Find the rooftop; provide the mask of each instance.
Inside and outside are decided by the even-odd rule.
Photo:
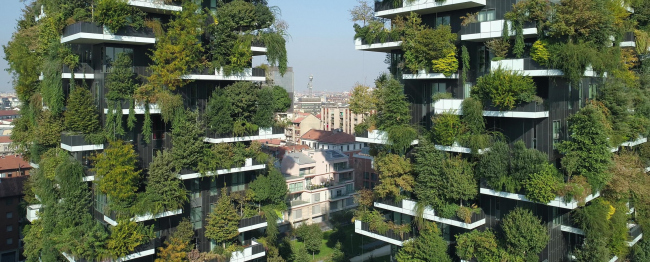
[[[337,150],[328,149],[326,150],[318,150],[323,153],[325,157],[328,161],[340,159],[347,159],[348,157],[348,156]]]
[[[311,164],[315,163],[317,162],[310,157],[302,153],[298,152],[294,152],[292,153],[286,154],[286,157],[290,157],[293,158],[296,163],[300,165]]]
[[[0,110],[0,116],[7,116],[18,115],[19,113],[19,111],[15,110]]]
[[[13,141],[10,138],[10,136],[0,136],[0,143],[10,143]]]
[[[334,144],[344,144],[355,143],[355,138],[353,135],[342,132],[336,131],[328,131],[311,129],[301,137],[304,141],[305,139],[309,140],[313,140],[317,141],[321,143]]]
[[[30,169],[32,168],[29,163],[24,160],[21,156],[11,155],[7,155],[9,156],[0,156],[0,172],[4,171],[4,170],[25,169]]]

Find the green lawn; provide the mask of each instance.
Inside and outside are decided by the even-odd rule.
[[[353,224],[351,224],[334,230],[323,232],[323,237],[321,245],[321,251],[315,255],[313,261],[320,261],[330,257],[337,242],[337,241],[341,243],[341,251],[348,257],[353,257],[362,254],[361,245],[372,243],[377,240],[355,233]],[[373,261],[378,262],[389,261],[389,257],[381,257],[377,258],[374,258]],[[304,243],[296,241],[291,241],[291,245],[304,245]]]

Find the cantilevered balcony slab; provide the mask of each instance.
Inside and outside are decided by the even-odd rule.
[[[401,49],[402,41],[397,41],[389,40],[385,42],[379,42],[367,43],[363,42],[359,37],[355,41],[355,48],[356,50],[376,52],[389,53],[393,50],[397,50]]]
[[[230,257],[230,262],[242,262],[251,261],[265,256],[265,249],[262,244],[258,243],[254,240],[250,240],[251,243],[244,247],[244,250],[240,251],[232,252],[231,259]]]
[[[146,110],[145,105],[141,103],[136,102],[136,104],[134,107],[134,113],[137,115],[141,115],[145,114]],[[130,113],[130,104],[126,101],[121,103],[121,109],[116,109],[121,111],[123,115],[129,115]],[[149,104],[149,113],[152,114],[160,114],[161,112],[160,107],[156,104]],[[108,114],[108,109],[106,108],[103,110],[104,114]]]
[[[509,111],[500,111],[495,107],[488,107],[487,110],[483,110],[483,116],[490,117],[521,118],[527,118],[532,119],[545,118],[549,117],[549,111],[545,110],[544,106],[536,102],[532,102],[520,105]],[[450,113],[458,115],[462,115],[462,105],[463,99],[439,99],[434,105],[434,110],[435,114]]]
[[[619,145],[619,146],[611,148],[610,151],[611,152],[615,152],[619,151],[619,148],[622,147],[634,147],[636,146],[647,142],[647,137],[643,137],[641,136],[636,139],[636,140],[624,142]]]
[[[178,12],[182,11],[182,6],[181,8],[180,3],[176,2],[166,1],[169,3],[165,3],[165,0],[129,0],[128,3],[130,5],[138,8],[145,12],[150,13],[169,14],[173,12]]]
[[[238,228],[238,232],[240,232],[240,233],[249,231],[253,230],[267,227],[268,224],[265,217],[259,215],[250,218],[242,219],[240,220]]]
[[[459,10],[484,6],[486,5],[486,0],[447,0],[443,1],[435,0],[415,0],[410,3],[408,1],[403,0],[396,8],[391,1],[375,2],[375,14],[377,17],[390,18],[400,15],[406,15],[412,12],[420,14],[427,14]]]
[[[89,151],[104,150],[104,144],[94,144],[90,143],[85,140],[85,136],[83,134],[67,133],[61,133],[61,148],[70,152],[80,152]]]
[[[427,206],[423,212],[423,218],[427,220],[449,225],[470,230],[485,225],[486,221],[485,214],[481,212],[481,214],[477,214],[473,215],[470,224],[463,221],[436,216],[435,211],[431,208]],[[378,208],[404,214],[415,217],[417,216],[416,209],[416,202],[412,200],[403,200],[397,203],[379,202],[374,202],[374,206]]]
[[[126,27],[121,29],[116,32],[110,32],[107,27],[88,22],[80,22],[67,26],[64,30],[63,35],[61,39],[61,43],[70,44],[89,44],[112,43],[122,44],[141,45],[155,44],[156,39],[152,29],[148,28],[135,29],[131,27]]]
[[[265,70],[260,68],[246,68],[243,72],[235,73],[231,75],[226,75],[221,68],[221,70],[210,70],[208,69],[194,72],[188,75],[183,76],[182,79],[193,80],[220,81],[246,81],[261,82],[266,81],[266,77]]]
[[[251,47],[252,55],[255,56],[265,55],[268,53],[268,49],[263,42],[255,40],[251,43]]]
[[[252,158],[246,159],[243,167],[233,167],[229,169],[223,169],[211,172],[208,172],[205,176],[209,176],[207,177],[241,172],[258,170],[262,170],[266,168],[266,164],[260,164],[255,162]],[[178,178],[182,180],[186,180],[198,178],[203,176],[201,173],[191,173],[187,174],[178,174]]]
[[[388,140],[388,136],[386,132],[385,131],[377,130],[371,130],[373,131],[368,131],[363,134],[357,135],[355,138],[356,142],[359,142],[375,144],[382,144],[386,145],[389,144]],[[416,139],[410,144],[415,145],[419,143],[420,142]]]
[[[452,74],[452,75],[448,77],[441,73],[432,73],[434,72],[429,73],[424,71],[425,70],[421,70],[416,74],[403,74],[402,77],[405,80],[445,80],[443,79],[451,80],[455,80],[459,79],[459,75],[457,74]]]
[[[282,140],[286,139],[283,128],[273,127],[267,128],[259,128],[258,132],[256,133],[243,136],[236,136],[232,134],[218,134],[211,132],[207,132],[204,142],[216,144],[223,143],[241,142],[259,140],[282,139]]]
[[[521,59],[506,59],[498,61],[491,61],[491,69],[495,70],[500,67],[503,69],[521,72],[525,75],[533,77],[546,76],[564,76],[564,74],[561,70],[557,69],[551,69],[545,66],[540,65],[536,62],[529,58],[523,58]],[[599,77],[598,73],[594,71],[590,66],[585,70],[584,75],[586,77]]]
[[[166,217],[168,217],[181,214],[183,213],[183,209],[177,209],[179,210],[168,211],[160,213],[155,215],[151,214],[147,214],[138,216],[131,218],[131,221],[137,222],[141,222]],[[117,226],[118,222],[111,218],[105,215],[104,216],[104,221],[113,226]]]
[[[530,200],[524,195],[513,193],[498,191],[485,187],[481,186],[480,191],[481,194],[488,195],[505,198],[522,201],[528,202],[539,203]],[[550,206],[573,210],[579,207],[579,202],[573,198],[571,201],[567,201],[562,197],[557,197],[544,205]],[[585,202],[589,202],[596,198],[600,197],[600,192],[597,192],[586,197]]]
[[[414,235],[411,233],[405,233],[403,237],[399,235],[394,233],[392,230],[388,230],[385,234],[379,234],[381,233],[371,231],[368,224],[363,222],[359,220],[355,220],[355,233],[370,237],[385,242],[395,245],[399,246],[403,246],[404,242],[409,239]]]
[[[463,27],[459,33],[462,41],[480,41],[480,42],[496,38],[502,38],[504,20],[493,20],[495,21],[481,22],[468,24],[468,25]],[[535,23],[525,23],[523,29],[523,37],[536,37],[538,32],[537,33],[537,28]],[[510,24],[509,26],[510,30],[509,34],[512,38],[516,35],[516,31],[512,30],[513,28]]]
[[[33,204],[35,205],[31,205],[27,206],[26,211],[26,216],[27,220],[33,223],[33,222],[39,218],[38,212],[42,207],[42,205],[40,204]]]
[[[456,142],[450,146],[438,145],[434,145],[437,150],[453,153],[463,153],[468,154],[472,153],[472,149],[467,147],[464,147],[460,145]],[[486,149],[478,149],[478,154],[483,154],[489,150],[489,148],[484,148]]]

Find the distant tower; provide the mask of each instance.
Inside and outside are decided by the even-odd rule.
[[[309,93],[309,97],[313,97],[313,75],[310,75],[308,85]]]

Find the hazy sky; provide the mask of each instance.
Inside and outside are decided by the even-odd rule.
[[[326,1],[308,0],[269,0],[269,6],[278,6],[282,11],[282,19],[288,22],[290,37],[287,42],[289,66],[293,67],[295,76],[295,91],[306,91],[309,75],[314,74],[314,91],[343,91],[350,90],[356,82],[366,83],[372,85],[374,80],[381,72],[386,71],[387,66],[383,62],[386,54],[358,51],[354,50],[354,31],[347,11],[357,4],[355,0],[330,0]],[[16,21],[20,15],[20,10],[25,5],[18,0],[2,0],[3,6],[0,17],[0,42],[3,46],[9,41],[16,25]],[[3,58],[0,62],[0,92],[12,91],[11,76],[5,71],[7,64]],[[263,58],[254,58],[254,65],[262,63]],[[4,53],[0,51],[2,58]]]

